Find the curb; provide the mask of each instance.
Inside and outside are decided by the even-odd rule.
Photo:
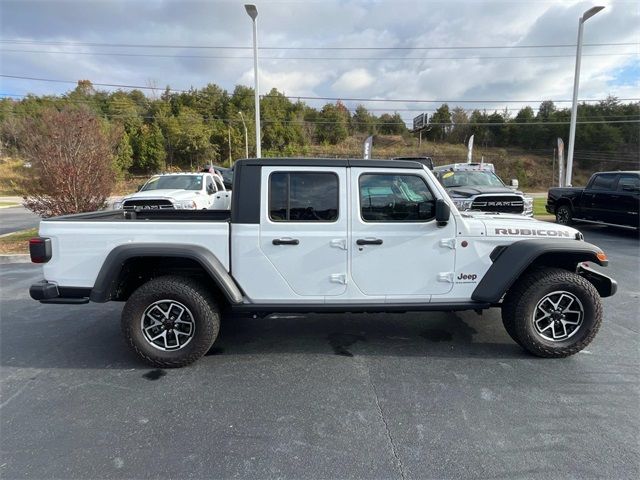
[[[31,263],[30,254],[10,254],[8,255],[0,255],[0,265],[7,264],[30,263]]]

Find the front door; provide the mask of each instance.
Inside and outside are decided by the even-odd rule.
[[[397,171],[392,173],[379,169],[351,168],[352,211],[351,228],[351,274],[356,285],[365,295],[376,296],[385,295],[390,302],[396,297],[397,301],[426,298],[432,295],[441,295],[451,291],[455,261],[455,250],[452,243],[455,238],[455,223],[452,218],[446,226],[438,227],[435,218],[435,198],[426,175]]]
[[[347,241],[348,219],[346,188],[346,168],[280,167],[263,167],[262,192],[268,192],[267,207],[262,209],[260,231],[260,248],[273,267],[297,296],[336,296],[345,292],[347,280]]]

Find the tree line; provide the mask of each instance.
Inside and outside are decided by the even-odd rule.
[[[8,98],[0,99],[0,130],[3,154],[20,154],[21,148],[30,142],[25,138],[26,125],[43,118],[51,118],[51,111],[81,110],[96,119],[113,149],[113,168],[118,175],[130,173],[147,173],[175,168],[192,169],[211,162],[221,164],[245,156],[245,124],[249,141],[249,156],[255,153],[254,93],[252,88],[239,85],[230,93],[214,84],[183,92],[175,92],[168,88],[158,95],[146,95],[139,90],[109,92],[95,89],[89,80],[81,80],[73,91],[60,96],[41,96],[29,95],[19,100]],[[359,104],[352,114],[342,102],[328,103],[318,110],[300,101],[292,101],[277,89],[273,89],[261,99],[263,156],[305,155],[307,147],[318,144],[335,145],[352,135],[412,135],[399,113],[384,113],[378,116]],[[523,107],[514,116],[507,111],[468,110],[443,104],[430,117],[424,139],[437,142],[466,143],[471,135],[475,135],[475,144],[485,146],[512,146],[526,149],[553,148],[557,137],[568,139],[570,109],[557,107],[549,100],[538,105],[537,112],[530,106]],[[576,140],[577,148],[602,152],[636,152],[640,141],[638,124],[627,121],[640,118],[640,103],[622,103],[612,97],[595,104],[580,104],[577,120],[591,122],[578,125]]]

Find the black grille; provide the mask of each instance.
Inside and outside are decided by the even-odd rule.
[[[487,195],[480,195],[474,200],[472,206],[472,210],[477,210],[493,212],[510,213],[522,214],[524,210],[524,201],[521,197],[514,195],[495,196]]]
[[[154,199],[134,199],[130,200],[126,200],[123,204],[123,210],[133,210],[137,209],[146,210],[161,210],[174,209],[173,205],[170,200]]]

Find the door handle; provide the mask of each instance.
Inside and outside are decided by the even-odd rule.
[[[357,239],[356,244],[360,246],[365,245],[382,245],[384,240],[380,239]]]
[[[286,238],[281,238],[279,239],[273,239],[272,242],[273,245],[298,245],[300,240],[296,239]]]

